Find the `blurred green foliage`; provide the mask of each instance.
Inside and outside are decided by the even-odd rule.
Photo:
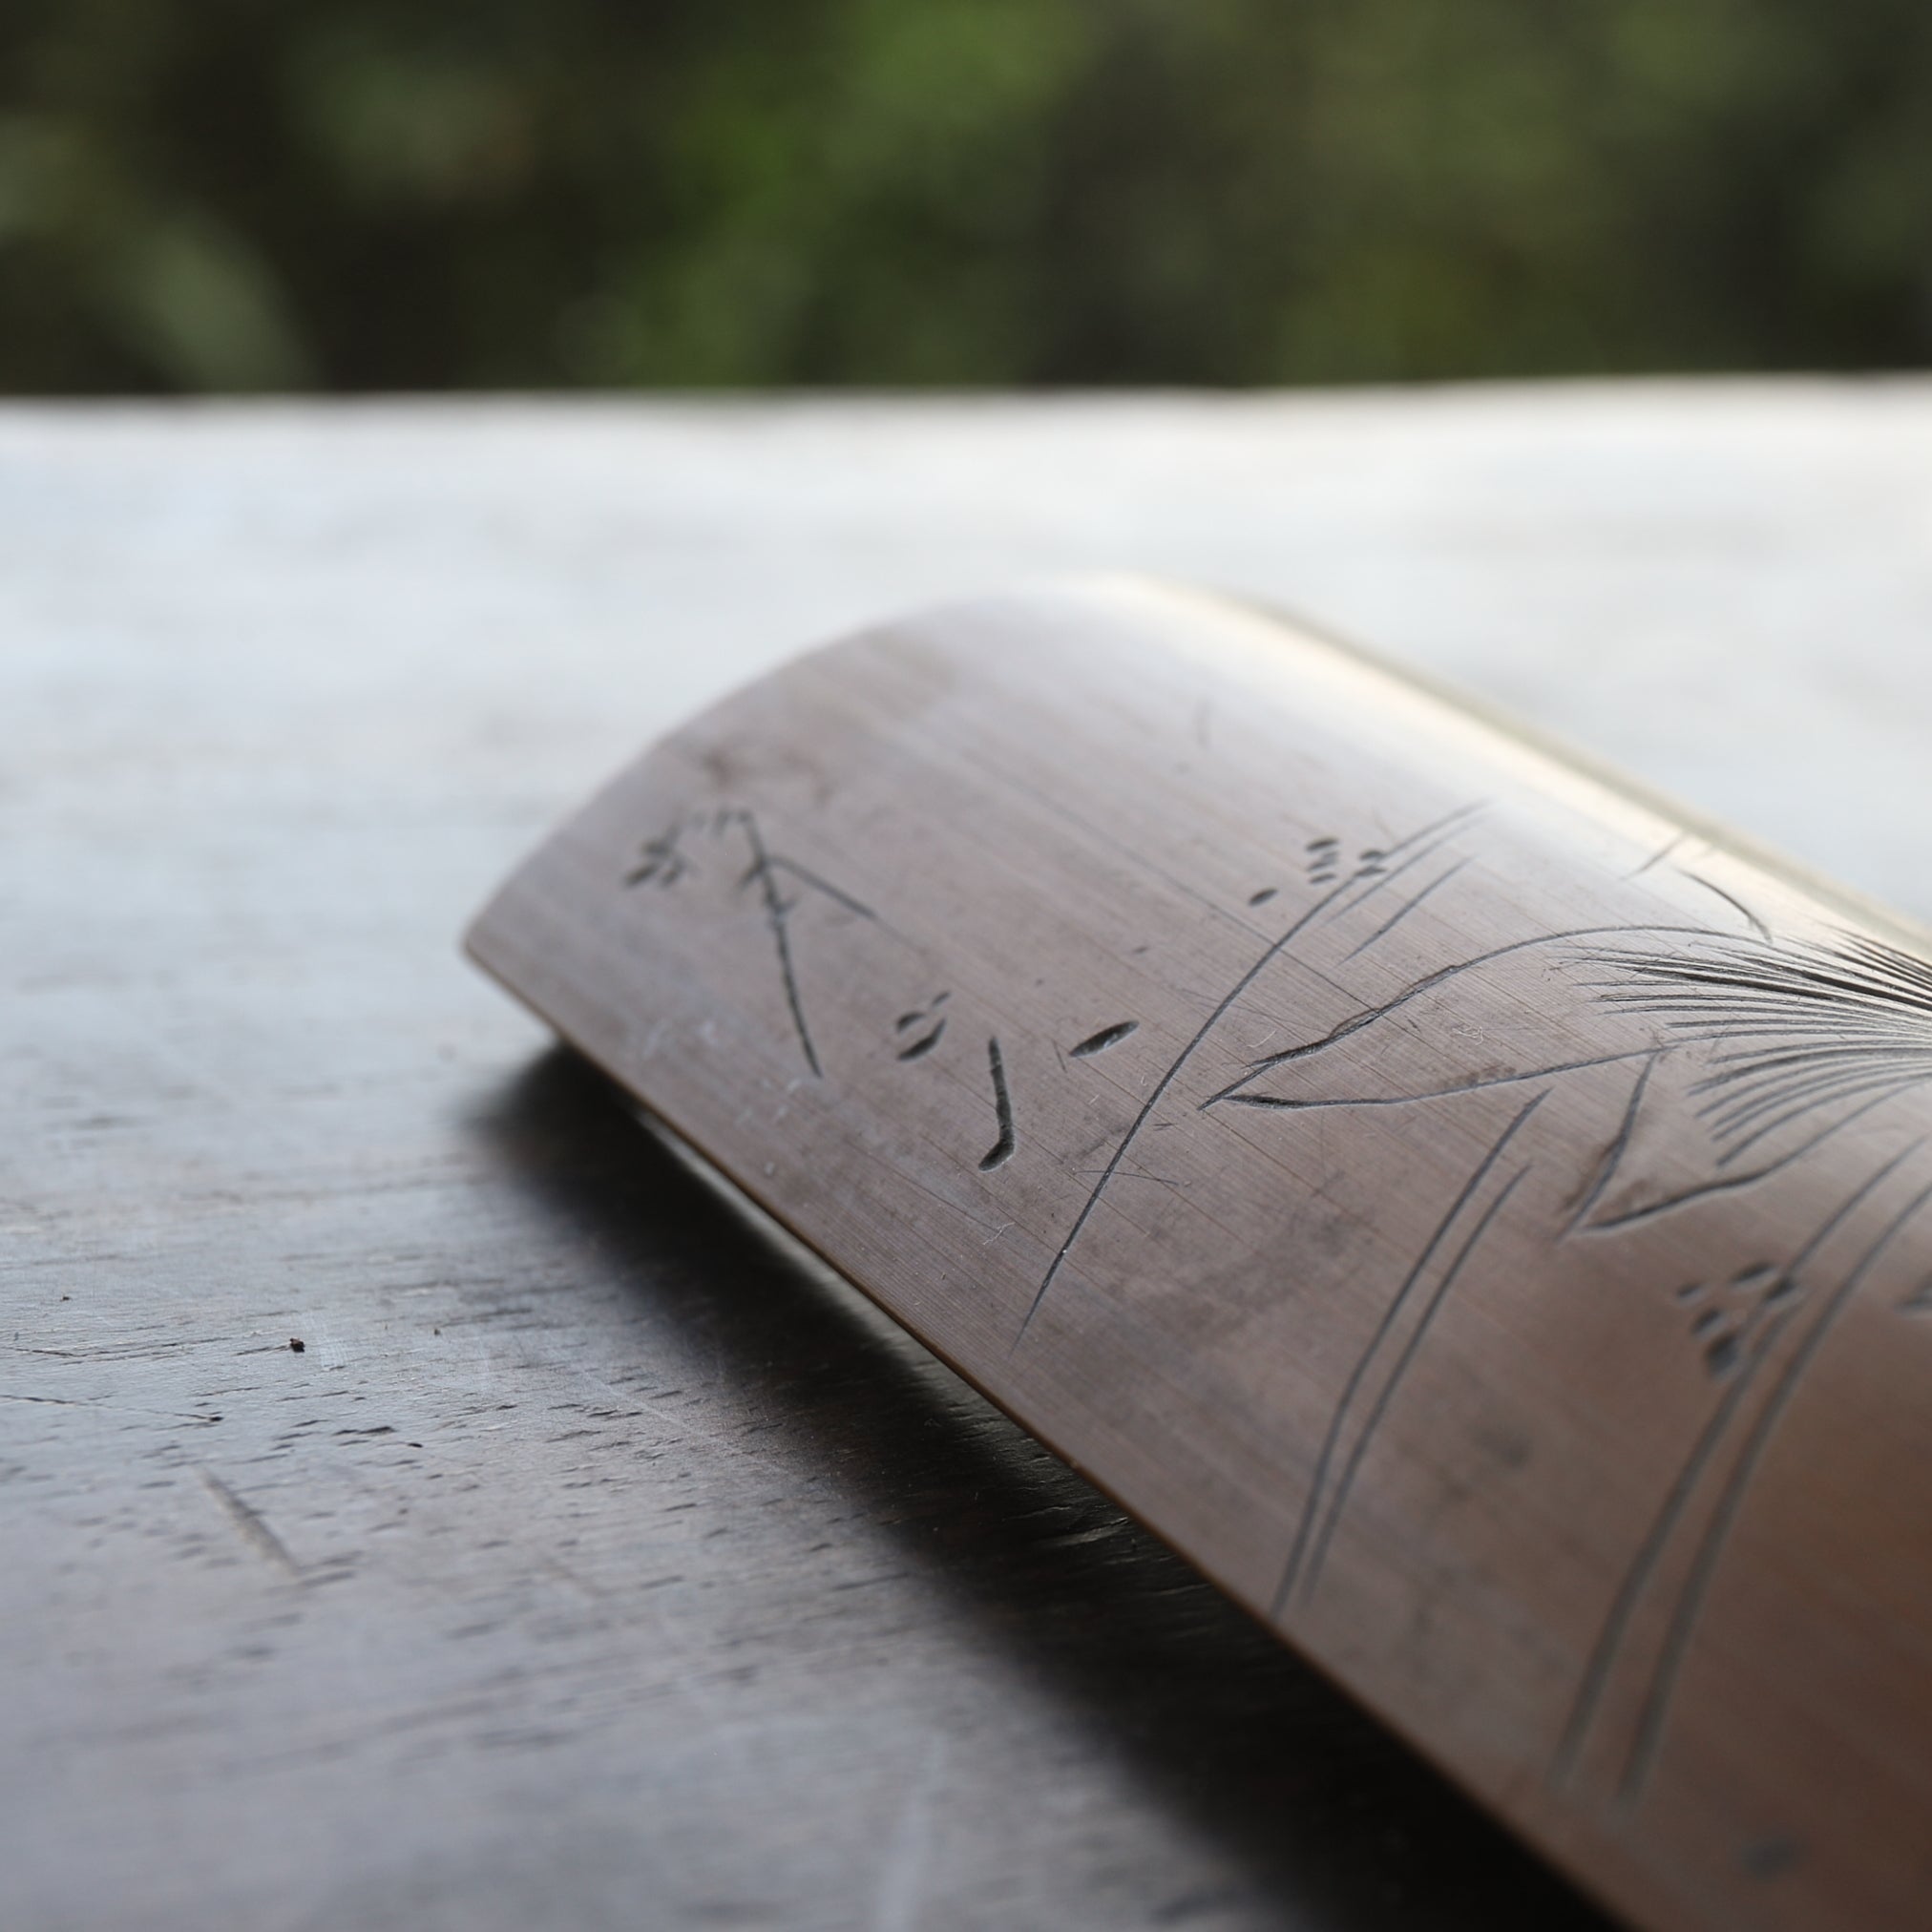
[[[1932,10],[1922,0],[8,0],[0,14],[0,388],[16,391],[628,385],[1310,382],[1603,370],[1919,365],[1932,344]]]

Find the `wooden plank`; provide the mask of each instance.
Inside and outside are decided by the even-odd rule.
[[[1932,1804],[1932,1556],[1915,1530],[1931,1507],[1932,952],[1917,934],[1291,626],[1178,591],[1124,584],[927,612],[810,655],[686,724],[629,768],[516,873],[472,931],[475,956],[888,1312],[1615,1904],[1662,1928],[1917,1926],[1924,1910],[1919,1823]]]
[[[0,1386],[0,1922],[10,1927],[368,1926],[516,1932],[533,1923],[1186,1927],[1584,1926],[1599,1921],[1415,1759],[851,1294],[727,1214],[453,950],[475,904],[603,771],[798,646],[879,614],[1047,572],[1131,565],[1221,582],[1297,606],[1502,703],[1923,916],[1932,907],[1922,831],[1932,581],[1932,388],[1866,383],[1612,386],[1260,398],[10,408],[0,410],[0,1256],[10,1309]]]

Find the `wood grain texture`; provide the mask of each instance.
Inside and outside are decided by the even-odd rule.
[[[518,872],[472,930],[475,956],[880,1305],[1524,1830],[1648,1924],[1912,1927],[1927,1905],[1919,1824],[1932,1799],[1932,1555],[1923,1544],[1932,1354],[1932,948],[1673,812],[1606,785],[1322,640],[1257,613],[1156,585],[1127,583],[952,607],[900,620],[804,659],[683,726],[626,771]]]
[[[1208,578],[1296,604],[1526,714],[1922,915],[1925,611],[1932,608],[1932,397],[1922,387],[1787,385],[1187,402],[13,410],[0,413],[0,1253],[10,1307],[0,1417],[1,1922],[17,1927],[797,1925],[1585,1926],[1593,1917],[1275,1644],[851,1295],[746,1228],[453,954],[450,936],[522,850],[635,748],[798,646],[875,615],[1040,572],[1135,566]],[[1073,1063],[1097,1076],[1140,1037]]]

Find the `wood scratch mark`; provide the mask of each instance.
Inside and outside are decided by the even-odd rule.
[[[155,1409],[111,1402],[6,1392],[0,1392],[0,1400],[90,1410],[105,1413],[207,1425],[218,1423],[221,1419],[220,1415]]]
[[[947,1754],[944,1736],[933,1736],[919,1772],[901,1807],[884,1858],[872,1921],[872,1932],[912,1932],[923,1920],[921,1909],[930,1861],[937,1797]]]
[[[258,1555],[296,1579],[303,1575],[302,1567],[258,1510],[244,1501],[226,1483],[204,1466],[198,1466],[198,1473],[203,1484],[220,1507],[239,1535]]]

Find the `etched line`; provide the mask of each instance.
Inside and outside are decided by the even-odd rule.
[[[1680,831],[1675,834],[1626,877],[1632,880],[1641,876],[1670,857],[1691,838],[1690,831]]]
[[[1794,1306],[1773,1319],[1745,1374],[1737,1377],[1689,1453],[1622,1581],[1595,1642],[1563,1735],[1552,1775],[1560,1779],[1569,1774],[1592,1725],[1638,1603],[1705,1471],[1778,1333],[1796,1311]],[[1820,1223],[1781,1273],[1782,1285],[1794,1285],[1830,1238],[1915,1149],[1910,1147],[1865,1179]],[[1676,1290],[1677,1299],[1690,1304],[1703,1296],[1702,1283]]]
[[[1862,1079],[1877,1066],[1893,1075],[1900,1071],[1896,1053],[1886,1046],[1853,1040],[1806,1046],[1787,1053],[1771,1055],[1748,1050],[1716,1057],[1716,1069],[1690,1088],[1692,1096],[1712,1096],[1702,1102],[1698,1112],[1724,1132],[1735,1131],[1791,1101],[1819,1089],[1828,1091],[1845,1079]]]
[[[1672,925],[1638,926],[1618,925],[1566,930],[1516,940],[1471,958],[1447,965],[1423,976],[1385,1003],[1360,1011],[1317,1040],[1256,1060],[1239,1078],[1210,1099],[1217,1102],[1229,1097],[1270,1068],[1313,1055],[1391,1016],[1420,998],[1461,976],[1525,950],[1582,939],[1625,936],[1636,934],[1680,934],[1710,938],[1709,928]]]
[[[1172,1188],[1180,1188],[1184,1184],[1172,1177],[1157,1175],[1140,1169],[1123,1167],[1115,1178],[1124,1181],[1141,1181]],[[1082,1176],[1090,1176],[1102,1172],[1097,1167],[1069,1170]]]
[[[1652,1572],[1765,1358],[1796,1309],[1792,1307],[1766,1325],[1743,1374],[1732,1378],[1691,1447],[1619,1585],[1591,1650],[1562,1735],[1549,1777],[1554,1784],[1569,1778],[1598,1712],[1618,1654]]]
[[[1464,1266],[1511,1195],[1531,1168],[1526,1164],[1497,1192],[1456,1254],[1431,1295],[1354,1439],[1328,1504],[1325,1519],[1310,1548],[1301,1591],[1304,1603],[1314,1594],[1331,1544],[1346,1509],[1356,1478],[1384,1418],[1437,1316]],[[1521,1112],[1508,1130],[1513,1133],[1546,1096],[1539,1095]]]
[[[1694,1186],[1610,1218],[1595,1221],[1581,1231],[1591,1234],[1614,1232],[1652,1220],[1692,1201],[1711,1195],[1740,1190],[1755,1185],[1796,1163],[1824,1143],[1895,1097],[1887,1091],[1829,1124],[1806,1142],[1760,1168],[1747,1174],[1732,1175]]]
[[[753,856],[753,865],[747,880],[754,879],[760,884],[768,930],[772,935],[788,1007],[802,1053],[813,1078],[822,1078],[822,1069],[805,1015],[787,923],[794,905],[779,892],[771,864],[754,814],[746,808],[739,812],[738,819]]]
[[[1417,892],[1378,928],[1343,956],[1352,959],[1385,937],[1447,882],[1473,861],[1465,857],[1451,866]]]
[[[830,898],[855,914],[871,922],[877,923],[877,915],[869,906],[791,858],[782,855],[772,855],[768,862],[770,868],[788,872],[804,884]]]
[[[1730,1535],[1775,1431],[1831,1329],[1891,1243],[1932,1199],[1932,1183],[1927,1184],[1889,1221],[1823,1305],[1774,1384],[1747,1438],[1721,1495],[1673,1613],[1639,1723],[1618,1796],[1628,1807],[1638,1799],[1659,1754],[1670,1702],[1705,1602]],[[1921,1141],[1882,1170],[1881,1178],[1925,1144]]]
[[[994,1170],[1005,1164],[1015,1152],[1017,1144],[1010,1098],[999,1043],[997,1037],[988,1037],[988,1059],[998,1127],[998,1137],[995,1144],[977,1163],[981,1172]]]
[[[1357,870],[1346,880],[1349,885],[1362,884],[1361,892],[1336,908],[1331,922],[1350,913],[1448,845],[1467,830],[1473,815],[1487,808],[1484,801],[1450,814],[1387,849],[1373,848],[1362,851]],[[1384,862],[1406,850],[1410,855],[1392,870]]]
[[[1654,1058],[1656,1049],[1645,1049],[1534,1067],[1521,1071],[1475,1079],[1458,1085],[1393,1095],[1327,1097],[1304,1099],[1239,1093],[1213,1096],[1200,1103],[1197,1111],[1205,1111],[1220,1103],[1265,1111],[1312,1111],[1335,1108],[1405,1106],[1429,1101],[1477,1093],[1598,1067]]]
[[[1770,1105],[1844,1071],[1867,1070],[1876,1062],[1899,1071],[1899,1055],[1890,1043],[1880,1043],[1870,1030],[1816,1029],[1816,1040],[1784,1053],[1768,1053],[1762,1048],[1741,1048],[1712,1057],[1713,1071],[1695,1084],[1693,1094],[1713,1096],[1701,1110],[1726,1123],[1744,1124]],[[1758,1038],[1770,1037],[1767,1029],[1759,1029]]]
[[[1824,1105],[1872,1093],[1878,1095],[1872,1106],[1926,1083],[1932,1077],[1932,1066],[1907,1075],[1896,1071],[1873,1078],[1838,1083],[1835,1090],[1808,1099],[1767,1123],[1719,1157],[1717,1165],[1725,1167],[1773,1134]]]
[[[1378,859],[1387,859],[1413,849],[1454,828],[1460,830],[1468,822],[1488,808],[1489,800],[1479,799],[1455,808],[1400,838],[1385,849],[1376,849],[1369,855]]]
[[[1314,901],[1279,937],[1270,943],[1208,1016],[1157,1082],[1132,1120],[1047,1268],[1019,1326],[1013,1347],[1018,1348],[1126,1152],[1179,1075],[1224,1017],[1294,939],[1354,883],[1344,879]],[[1400,841],[1390,851],[1400,850],[1484,808],[1486,801],[1478,801],[1449,813]],[[1372,892],[1387,883],[1385,878],[1368,889]]]
[[[1760,938],[1768,944],[1773,942],[1773,934],[1766,923],[1746,904],[1732,893],[1701,875],[1680,869],[1681,875],[1703,888],[1728,904],[1747,921]]]
[[[1540,1094],[1514,1117],[1477,1166],[1435,1228],[1399,1289],[1385,1309],[1373,1334],[1354,1365],[1330,1418],[1293,1540],[1270,1612],[1278,1618],[1298,1578],[1324,1498],[1330,1470],[1350,1411],[1374,1364],[1407,1302],[1455,1223],[1480,1189],[1514,1136],[1543,1098]]]
[[[1836,1102],[1884,1087],[1919,1084],[1932,1077],[1932,1064],[1901,1068],[1893,1056],[1862,1048],[1836,1060],[1821,1055],[1810,1069],[1789,1067],[1768,1074],[1760,1086],[1748,1085],[1705,1101],[1697,1111],[1719,1137],[1743,1136],[1727,1153],[1724,1164],[1794,1121]]]
[[[1660,1011],[1691,998],[1703,1010],[1724,1014],[1741,1004],[1792,1016],[1824,1006],[1837,1018],[1924,1023],[1932,1015],[1932,966],[1895,949],[1845,934],[1836,949],[1797,942],[1754,944],[1735,936],[1705,934],[1709,944],[1698,952],[1673,955],[1605,950],[1593,962],[1622,974],[1628,1002],[1654,1001]]]
[[[1648,1085],[1665,1053],[1660,1051],[1651,1055],[1639,1071],[1618,1130],[1608,1145],[1587,1190],[1564,1231],[1565,1236],[1575,1231],[1588,1217],[1610,1186],[1633,1138]]]
[[[1320,909],[1346,888],[1338,885],[1312,906],[1264,952],[1215,1007],[1151,1088],[1082,1206],[1068,1232],[1050,1262],[1023,1317],[1013,1345],[1016,1349],[1022,1341],[1060,1271],[1126,1153],[1154,1110],[1199,1046],[1257,976],[1304,928]]]

